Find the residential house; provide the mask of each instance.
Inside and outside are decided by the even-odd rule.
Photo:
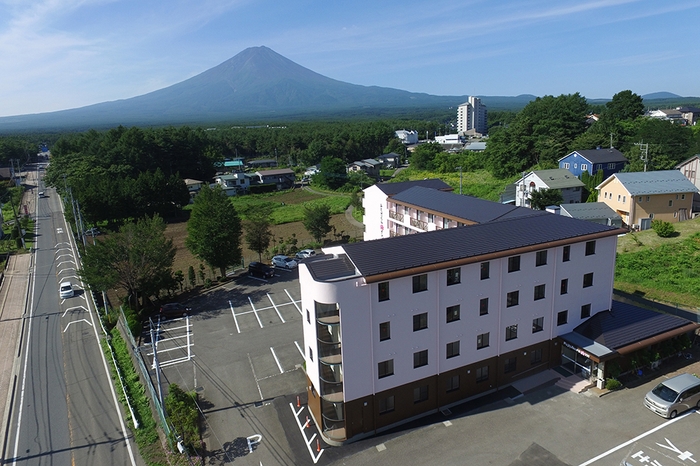
[[[645,114],[647,117],[670,121],[673,123],[686,124],[687,123],[682,112],[676,109],[660,109],[656,110],[650,110]]]
[[[257,177],[258,184],[277,184],[277,190],[282,190],[294,188],[296,177],[294,171],[288,168],[284,169],[280,169],[257,171],[254,176]]]
[[[683,118],[687,123],[689,125],[693,126],[697,124],[698,120],[700,120],[700,108],[694,107],[678,107],[677,109],[681,114]]]
[[[516,191],[515,206],[531,207],[530,203],[531,193],[534,191],[539,191],[547,189],[557,190],[561,192],[564,203],[578,203],[582,201],[583,189],[585,185],[567,169],[551,169],[547,170],[542,170],[532,171],[516,181]]]
[[[621,216],[624,223],[628,228],[643,229],[650,228],[651,220],[656,219],[672,222],[679,222],[691,217],[693,195],[698,192],[698,188],[692,183],[678,170],[661,171],[621,173],[612,175],[595,188],[598,190],[598,201],[606,204]]]
[[[355,161],[348,165],[347,169],[348,173],[359,172],[363,172],[373,179],[378,179],[380,174],[380,170],[383,164],[379,161],[375,159],[364,159],[359,161]]]
[[[389,169],[394,168],[398,168],[401,164],[401,156],[393,152],[385,154],[375,158],[382,163],[382,167]]]
[[[559,208],[560,215],[562,215],[605,225],[613,226],[618,228],[622,228],[622,217],[618,214],[606,204],[602,202],[588,202],[590,203],[568,204],[562,204]]]
[[[236,158],[236,159],[224,161],[224,165],[225,169],[231,172],[243,172],[244,170],[244,163],[243,158]]]
[[[697,176],[700,171],[700,154],[697,154],[675,166],[693,185],[700,190],[700,178]]]
[[[473,141],[475,142],[470,142],[466,144],[465,143],[464,150],[474,152],[481,152],[485,151],[487,142],[485,141]]]
[[[276,167],[277,163],[276,159],[260,159],[258,160],[253,160],[246,163],[247,168],[252,170],[256,170],[261,168],[265,168]]]
[[[396,130],[395,133],[396,137],[400,139],[402,143],[407,144],[417,144],[419,139],[417,131],[413,130],[408,131],[406,130]]]
[[[614,173],[620,172],[628,162],[625,156],[618,150],[614,148],[599,148],[591,150],[582,150],[574,151],[558,160],[559,168],[568,170],[580,179],[582,172],[588,172],[589,175],[594,175],[603,170],[603,180]]]
[[[234,174],[220,175],[215,178],[215,180],[224,190],[229,196],[244,194],[249,192],[250,186],[250,175],[243,173],[232,173]]]
[[[446,191],[451,191],[452,189],[448,184],[438,179],[421,180],[393,183],[378,183],[363,190],[363,198],[362,203],[364,211],[364,222],[365,230],[363,239],[366,241],[389,237],[389,217],[388,202],[389,198],[414,186],[421,186],[432,189]]]
[[[190,201],[198,194],[201,189],[203,182],[202,181],[186,178],[188,179],[184,179],[185,184],[188,190],[190,197]]]

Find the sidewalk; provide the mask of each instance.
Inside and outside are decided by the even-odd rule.
[[[28,294],[29,279],[32,260],[32,254],[10,255],[0,290],[0,421],[0,438],[3,454],[7,443],[6,435],[9,419],[13,392],[16,388],[17,377],[15,363],[18,363],[18,346]]]

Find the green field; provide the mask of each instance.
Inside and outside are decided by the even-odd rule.
[[[507,185],[515,182],[520,177],[515,177],[504,180],[496,178],[489,172],[485,170],[477,170],[475,171],[464,171],[462,174],[462,193],[468,195],[493,201],[499,201],[499,196],[504,190]],[[448,184],[453,188],[455,193],[459,193],[460,183],[460,176],[459,172],[449,173],[442,173],[423,170],[417,170],[410,168],[402,170],[395,176],[394,181],[405,181],[438,178]]]
[[[617,289],[630,293],[642,294],[647,298],[689,308],[696,308],[700,306],[700,218],[680,223],[673,224],[678,234],[671,238],[661,238],[652,230],[628,234],[619,238],[615,283]]]
[[[325,204],[329,206],[332,214],[343,213],[350,204],[350,196],[335,194],[329,195],[319,194],[300,189],[290,191],[250,195],[232,197],[231,201],[243,218],[256,212],[269,207],[272,211],[272,224],[281,224],[304,220],[304,206],[312,206],[320,204]]]

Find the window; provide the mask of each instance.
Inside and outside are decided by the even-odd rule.
[[[568,320],[568,310],[560,311],[557,315],[557,325],[560,326],[566,324]]]
[[[516,356],[511,358],[507,358],[505,361],[504,368],[504,373],[508,373],[513,372],[516,370],[517,366],[517,360]]]
[[[617,201],[620,202],[621,198],[621,196],[622,195],[618,194],[618,198]]]
[[[489,279],[490,275],[490,262],[482,262],[480,266],[480,276],[481,280]]]
[[[565,161],[564,166],[563,168],[565,169],[569,169],[570,167],[570,163],[566,162]]]
[[[650,196],[646,196],[646,202],[649,202],[650,200]]]
[[[449,228],[449,219],[445,218],[443,218],[443,220],[442,225],[444,229]]]
[[[533,365],[537,364],[541,362],[542,362],[542,350],[543,349],[539,348],[530,352],[530,364]]]
[[[460,341],[456,341],[454,342],[447,343],[446,348],[446,359],[452,358],[460,355]]]
[[[425,366],[428,364],[428,350],[421,350],[423,351],[416,352],[413,354],[414,364],[414,368]]]
[[[536,254],[536,265],[537,267],[546,265],[547,263],[547,250],[543,250],[545,251],[538,251]]]
[[[685,200],[685,196],[687,196],[685,194],[681,194],[681,200]]]
[[[643,198],[643,196],[639,196],[638,198],[638,202],[642,202]]]
[[[450,392],[458,390],[460,385],[460,377],[459,375],[455,375],[447,379],[446,390],[446,392]]]
[[[480,301],[479,315],[487,315],[488,313],[489,302],[489,298],[482,298]]]
[[[582,171],[586,171],[588,168],[587,164],[581,164],[581,169]]]
[[[581,306],[581,319],[587,318],[590,317],[591,313],[591,304],[586,304]]]
[[[673,206],[673,200],[669,200],[668,202],[668,206],[671,207]]]
[[[379,415],[394,411],[395,407],[395,400],[393,395],[379,400]]]
[[[448,286],[461,283],[460,282],[461,272],[461,268],[455,268],[451,269],[447,269],[447,285]]]
[[[448,323],[460,320],[460,305],[455,305],[447,307],[446,312],[446,322]]]
[[[382,378],[390,376],[394,374],[394,368],[393,359],[388,360],[384,361],[378,363],[378,378]]]
[[[380,282],[378,285],[378,298],[379,302],[389,300],[389,282]]]
[[[568,293],[568,279],[563,279],[561,280],[560,289],[560,294],[563,295]]]
[[[477,350],[480,349],[485,348],[489,346],[489,333],[485,333],[483,334],[477,335]]]
[[[545,298],[545,284],[541,284],[534,287],[534,300],[540,300]]]
[[[622,202],[625,203],[626,203],[626,196],[623,196],[622,198]]]
[[[532,326],[532,334],[537,333],[544,330],[543,329],[544,317],[540,317],[533,319]]]
[[[518,325],[516,324],[506,327],[505,338],[506,342],[517,338],[517,335]]]
[[[310,313],[308,309],[307,308],[306,313],[307,322],[310,323]]]
[[[514,272],[520,270],[520,256],[513,256],[508,258],[508,273]]]
[[[589,287],[593,286],[593,273],[588,273],[583,276],[583,288]]]
[[[587,256],[594,255],[596,251],[596,241],[595,240],[586,242],[585,251],[585,255]]]
[[[426,291],[427,289],[427,274],[421,274],[423,275],[418,275],[413,277],[413,293],[417,293],[419,292]]]
[[[391,338],[390,323],[391,322],[384,322],[379,324],[379,337],[380,341],[384,341],[389,339]]]
[[[519,304],[519,291],[512,291],[514,292],[509,292],[507,295],[507,307],[511,307],[515,306]]]
[[[615,169],[615,163],[608,163],[608,169]]]
[[[576,163],[574,163],[574,169],[577,169],[578,168],[578,164]]]
[[[570,261],[570,246],[564,246],[563,249],[562,260],[563,262],[567,262]]]
[[[603,169],[603,168],[602,164],[596,164],[595,166],[595,170],[598,171]]]
[[[313,350],[310,346],[309,348],[309,358],[312,362],[313,360]]]
[[[489,376],[489,366],[482,366],[484,367],[477,368],[476,371],[476,382],[482,382],[488,380]]]
[[[428,400],[429,386],[425,385],[420,387],[416,387],[414,390],[414,403],[417,403],[422,402]]]
[[[428,213],[428,217],[427,215],[428,221],[430,223],[435,223],[434,220],[434,214]]]
[[[417,314],[413,316],[413,332],[417,331],[428,328],[428,315],[427,313],[423,313],[421,314]]]

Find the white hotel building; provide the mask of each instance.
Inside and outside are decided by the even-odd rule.
[[[325,440],[338,444],[380,432],[396,425],[485,394],[563,362],[561,337],[597,313],[610,310],[618,229],[548,213],[498,204],[413,185],[390,196],[376,186],[384,195],[381,219],[369,217],[365,228],[386,239],[349,244],[324,250],[325,255],[300,263],[299,274],[302,300],[308,403],[313,416]],[[598,366],[592,363],[589,377],[598,378]]]

